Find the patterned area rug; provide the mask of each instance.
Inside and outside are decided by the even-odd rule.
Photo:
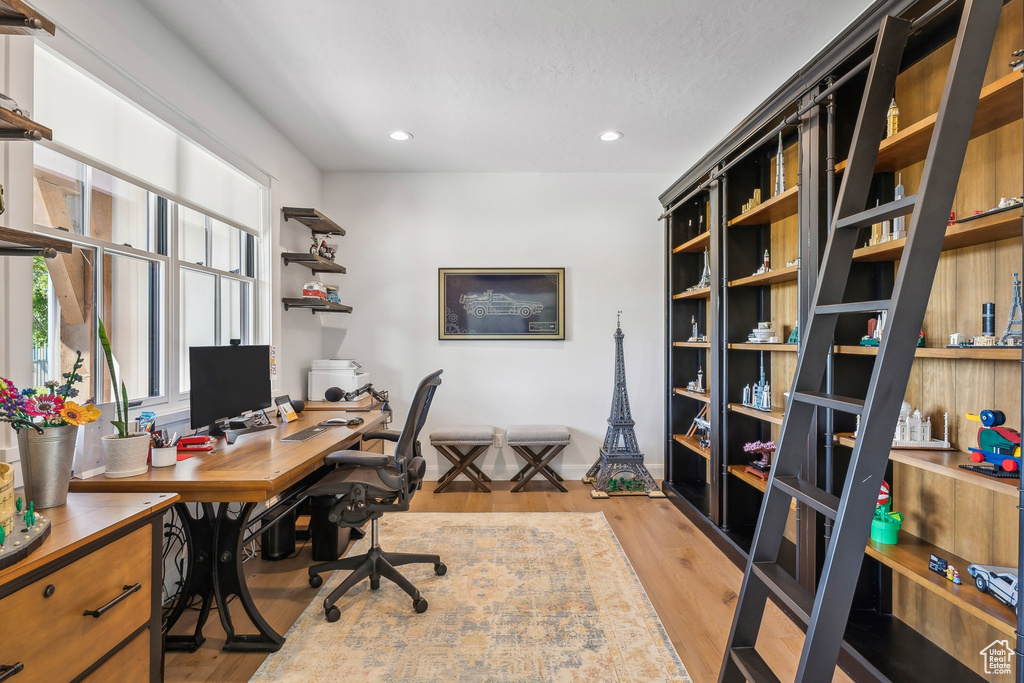
[[[333,624],[325,621],[321,602],[345,575],[342,571],[329,578],[287,635],[285,646],[267,658],[250,682],[291,681],[461,681],[465,682],[608,681],[620,682],[691,681],[630,564],[602,513],[404,513],[385,516],[380,522],[381,545],[385,550],[439,553],[449,570],[445,576],[435,576],[431,564],[401,567],[430,604],[427,613],[415,614],[409,596],[384,578],[379,591],[370,591],[366,580],[338,601],[342,619]],[[366,552],[368,537],[353,548],[353,553]]]

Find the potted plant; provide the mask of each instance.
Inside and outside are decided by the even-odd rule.
[[[78,426],[97,420],[101,412],[89,403],[80,405],[71,400],[79,394],[74,385],[82,380],[78,372],[83,363],[82,352],[78,352],[71,371],[62,374],[64,382],[50,381],[41,387],[18,390],[11,380],[0,377],[0,421],[9,422],[17,431],[26,499],[34,502],[36,510],[65,504],[71,475]]]
[[[134,433],[129,430],[128,410],[129,406],[128,395],[123,379],[119,383],[119,368],[113,357],[109,340],[102,320],[98,320],[98,328],[100,340],[110,377],[114,395],[113,400],[116,411],[115,420],[111,420],[111,424],[117,429],[117,433],[101,437],[106,469],[105,475],[109,478],[119,478],[139,475],[148,471],[148,460],[150,437],[146,432]]]

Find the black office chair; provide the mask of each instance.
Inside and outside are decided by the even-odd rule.
[[[379,589],[381,576],[395,583],[413,598],[413,607],[417,613],[424,613],[429,605],[413,584],[396,570],[396,566],[414,563],[431,563],[437,576],[445,575],[447,568],[437,555],[384,552],[378,544],[378,520],[385,512],[409,510],[411,499],[420,486],[426,468],[417,439],[425,421],[434,392],[441,382],[441,369],[423,379],[415,392],[404,427],[398,436],[392,430],[365,434],[364,439],[383,439],[396,442],[394,456],[355,451],[339,451],[326,456],[325,463],[339,465],[336,469],[326,475],[307,492],[311,496],[333,496],[338,500],[328,512],[328,520],[341,526],[355,528],[371,521],[371,548],[367,553],[314,565],[309,568],[309,584],[317,589],[324,583],[320,573],[342,569],[352,571],[345,579],[324,601],[325,616],[330,623],[340,619],[340,610],[334,605],[342,595],[364,578],[369,577],[371,590]]]

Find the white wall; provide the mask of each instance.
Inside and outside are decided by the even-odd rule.
[[[375,387],[390,390],[398,420],[404,419],[412,392],[422,376],[441,367],[445,370],[423,435],[437,426],[472,423],[504,428],[511,424],[560,423],[571,428],[573,441],[554,465],[567,478],[580,478],[596,459],[606,431],[613,388],[615,312],[622,309],[626,374],[636,432],[650,472],[660,478],[663,470],[664,292],[663,230],[657,197],[672,178],[643,174],[340,174],[325,174],[323,193],[326,211],[347,226],[348,236],[341,238],[338,261],[348,267],[348,275],[335,276],[343,301],[355,307],[352,315],[324,316],[323,357],[356,358],[370,374]],[[437,331],[438,267],[532,267],[566,267],[566,341],[439,341]],[[487,452],[482,469],[497,479],[506,478],[522,465],[508,447]],[[438,456],[423,438],[430,479],[438,476]]]

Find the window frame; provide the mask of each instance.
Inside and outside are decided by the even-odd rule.
[[[189,392],[181,390],[180,374],[183,354],[180,335],[180,302],[181,270],[187,268],[216,276],[216,344],[226,344],[227,340],[220,340],[221,284],[224,279],[247,283],[248,307],[243,303],[243,330],[248,332],[248,344],[270,344],[271,299],[270,290],[269,188],[261,185],[260,227],[255,228],[242,226],[231,220],[165,192],[143,181],[51,141],[34,143],[83,164],[83,235],[32,222],[36,232],[91,250],[95,255],[92,283],[96,315],[102,316],[104,303],[98,290],[104,276],[104,256],[109,253],[157,264],[158,287],[152,289],[158,301],[151,301],[150,314],[158,319],[160,327],[157,333],[163,352],[156,365],[161,391],[155,396],[131,399],[132,405],[172,412],[188,408]],[[149,192],[147,220],[153,247],[152,251],[127,245],[120,245],[92,236],[91,214],[92,170],[98,170]],[[182,206],[206,216],[206,262],[210,261],[212,236],[211,221],[215,220],[240,231],[239,258],[239,274],[181,260],[179,238],[179,210]],[[94,353],[92,372],[98,378],[103,376],[105,365],[102,353]],[[108,402],[106,382],[98,381],[96,388],[97,402]],[[163,214],[155,210],[160,202],[167,202]],[[97,332],[96,349],[100,349]],[[35,165],[33,152],[33,183]],[[160,225],[161,216],[167,223]]]

